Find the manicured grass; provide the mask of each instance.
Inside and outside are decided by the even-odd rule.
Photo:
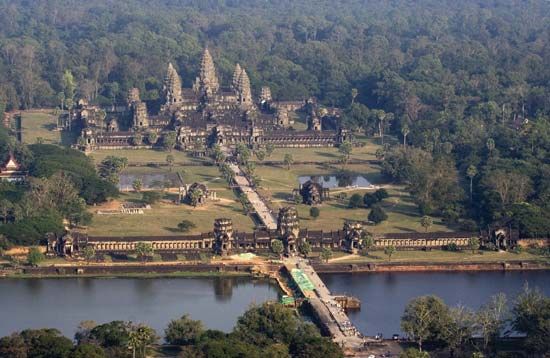
[[[519,260],[538,260],[545,261],[543,257],[523,252],[518,254],[506,252],[481,251],[478,253],[473,253],[469,250],[454,252],[440,250],[424,251],[396,251],[392,256],[390,262],[481,262],[495,262]],[[360,256],[354,255],[340,258],[336,260],[332,260],[332,262],[345,263],[376,262],[388,262],[388,256],[381,251],[371,251],[368,256]]]
[[[424,232],[425,230],[420,224],[420,216],[415,205],[412,201],[408,193],[401,187],[387,187],[390,197],[384,200],[381,205],[384,210],[388,215],[388,219],[380,224],[366,227],[368,231],[373,233]],[[348,200],[342,201],[333,198],[333,199],[320,205],[320,216],[316,219],[311,218],[309,215],[310,206],[301,204],[297,206],[301,226],[307,228],[314,230],[335,230],[341,228],[345,220],[354,220],[367,221],[370,209],[364,208],[348,209]],[[443,223],[438,218],[434,218],[434,224],[430,227],[429,231],[453,231]],[[368,191],[365,190],[355,190],[347,192],[348,198],[355,193],[362,195]]]
[[[324,148],[276,148],[270,157],[265,159],[268,161],[282,161],[287,153],[291,154],[295,161],[316,161],[320,162],[325,161],[332,161],[339,160],[341,156],[336,147],[328,147]],[[377,139],[369,139],[361,142],[365,144],[363,147],[354,147],[350,159],[369,160],[376,160],[375,153],[380,146]]]
[[[144,164],[152,162],[159,163],[166,163],[166,157],[171,154],[174,158],[174,165],[196,163],[202,163],[210,160],[207,158],[196,158],[191,156],[185,152],[174,150],[171,152],[154,149],[123,149],[119,150],[98,150],[90,153],[89,156],[93,158],[96,164],[99,164],[105,157],[110,156],[124,157],[128,159],[129,164]]]
[[[361,164],[363,165],[347,165],[346,170],[355,174],[365,176],[372,184],[384,186],[391,196],[384,200],[381,205],[388,215],[388,220],[377,225],[368,227],[368,230],[376,233],[385,232],[420,232],[424,231],[420,224],[420,217],[416,205],[403,187],[385,184],[376,165]],[[317,219],[313,220],[309,215],[310,206],[304,205],[297,205],[302,227],[320,230],[335,230],[342,227],[345,220],[359,220],[366,221],[370,210],[365,208],[348,209],[349,198],[356,192],[362,196],[367,192],[375,190],[343,189],[331,189],[330,194],[332,199],[319,206],[321,213]],[[335,175],[341,166],[329,168],[313,165],[293,165],[290,170],[278,167],[260,166],[256,169],[257,173],[262,179],[260,192],[265,196],[271,198],[273,207],[277,208],[295,204],[289,201],[293,189],[298,187],[298,177],[304,175]],[[435,217],[431,231],[448,231],[451,230]],[[340,201],[336,199],[336,195],[341,192],[346,192],[348,200]]]
[[[69,133],[56,130],[57,126],[57,116],[53,114],[53,111],[23,111],[21,115],[22,119],[22,141],[27,144],[33,144],[37,143],[38,137],[42,139],[43,143],[48,144],[62,144],[69,145],[69,143],[73,138]]]
[[[88,229],[88,234],[98,236],[138,236],[181,235],[182,233],[176,230],[178,223],[185,219],[194,223],[196,227],[185,234],[196,234],[212,231],[214,219],[222,217],[232,218],[235,229],[246,231],[253,231],[254,225],[249,216],[245,216],[240,203],[236,202],[232,192],[228,190],[221,190],[218,194],[220,202],[209,202],[203,206],[194,208],[186,204],[177,205],[164,201],[153,205],[152,210],[146,210],[145,214],[127,215],[94,215],[92,224]],[[121,194],[120,201],[137,200],[138,195],[134,193]],[[95,213],[96,208],[90,210]]]

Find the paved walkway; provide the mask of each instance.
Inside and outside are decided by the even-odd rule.
[[[272,230],[276,230],[277,226],[276,220],[271,211],[263,201],[255,190],[251,186],[248,180],[238,165],[233,163],[229,163],[229,166],[235,175],[234,179],[235,183],[239,186],[240,190],[245,194],[251,204],[258,215],[260,219],[267,229]]]
[[[362,351],[366,343],[372,339],[364,338],[351,322],[345,312],[336,301],[334,297],[322,281],[311,265],[304,260],[299,258],[292,257],[285,259],[285,265],[289,268],[296,268],[301,269],[315,286],[315,292],[308,297],[309,302],[331,334],[333,341],[340,345],[345,350],[350,350],[356,352]]]

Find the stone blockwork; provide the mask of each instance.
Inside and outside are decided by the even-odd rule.
[[[216,144],[233,146],[241,142],[252,148],[258,148],[269,144],[278,147],[291,147],[296,148],[337,146],[347,139],[352,139],[348,131],[335,125],[325,127],[325,123],[338,123],[339,111],[321,108],[314,99],[291,101],[274,101],[269,87],[262,87],[259,97],[254,97],[249,76],[245,68],[237,63],[229,86],[223,87],[220,82],[210,50],[205,49],[201,59],[199,73],[191,88],[183,88],[180,76],[172,63],[168,64],[163,87],[163,103],[158,113],[154,113],[140,97],[139,89],[133,88],[128,92],[126,106],[102,108],[81,102],[75,107],[64,126],[65,130],[80,130],[80,137],[74,147],[87,151],[99,149],[117,149],[140,145],[133,140],[138,132],[157,132],[159,139],[157,146],[163,143],[162,137],[174,131],[177,137],[177,148],[184,150],[203,151]],[[301,111],[307,118],[309,130],[301,131],[291,130],[295,119]],[[112,126],[116,123],[125,125]]]

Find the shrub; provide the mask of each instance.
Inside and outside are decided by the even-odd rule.
[[[371,211],[368,216],[368,220],[373,222],[377,224],[385,220],[387,220],[388,216],[387,215],[381,207],[377,205],[376,205],[372,207]]]
[[[349,202],[349,208],[357,208],[361,206],[361,202],[362,200],[361,195],[356,193],[351,196]]]

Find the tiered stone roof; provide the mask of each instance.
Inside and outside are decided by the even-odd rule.
[[[197,89],[203,94],[210,95],[219,91],[219,82],[217,77],[213,60],[208,48],[206,48],[203,53],[197,86]]]
[[[166,104],[178,103],[182,101],[182,87],[181,80],[176,70],[171,63],[169,63],[164,83],[164,88],[166,96]]]

